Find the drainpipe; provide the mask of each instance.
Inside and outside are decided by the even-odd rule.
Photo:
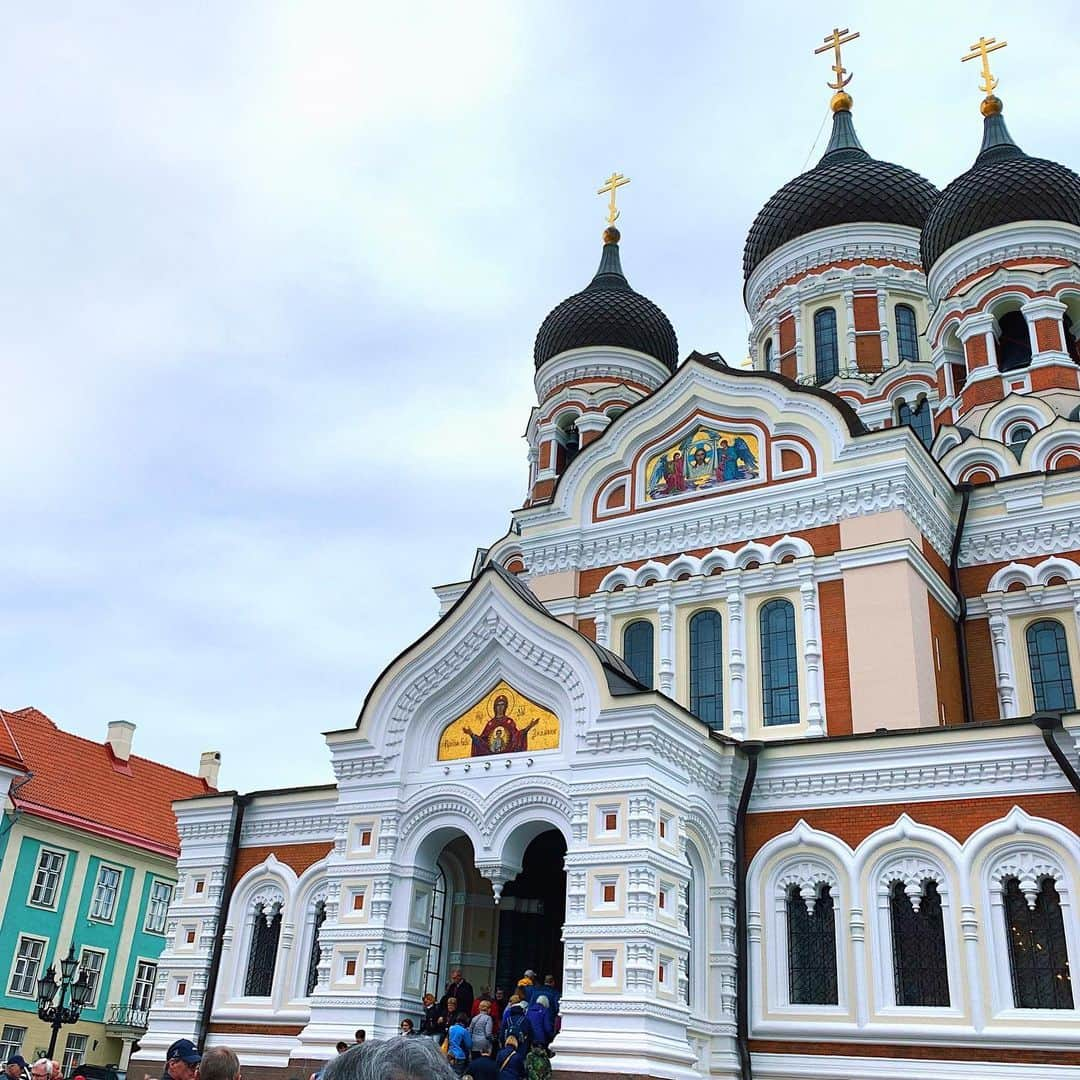
[[[1047,748],[1076,792],[1080,795],[1080,775],[1062,749],[1056,738],[1056,733],[1063,729],[1063,722],[1060,715],[1034,715],[1033,721],[1040,729]]]
[[[216,929],[211,951],[209,972],[198,1027],[195,1033],[195,1041],[198,1046],[204,1042],[208,1031],[218,980],[227,916],[234,889],[233,882],[245,809],[251,803],[252,795],[234,795],[232,824],[223,886]]]
[[[961,495],[961,502],[957,524],[950,553],[949,568],[950,583],[958,602],[958,615],[956,623],[956,639],[959,672],[961,683],[964,724],[971,724],[974,720],[974,714],[969,667],[966,629],[967,605],[961,586],[958,564],[959,552],[969,506],[972,489],[972,484],[960,484],[957,489]]]
[[[744,741],[737,746],[748,762],[735,821],[735,875],[736,897],[735,921],[736,971],[736,1037],[742,1080],[752,1080],[752,1066],[748,1042],[749,988],[748,956],[749,944],[746,889],[747,871],[745,826],[748,806],[756,776],[759,756],[765,748],[761,741]]]

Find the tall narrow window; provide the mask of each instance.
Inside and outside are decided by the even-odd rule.
[[[39,854],[30,900],[31,905],[51,908],[55,906],[64,864],[64,854],[42,848]]]
[[[926,397],[924,396],[919,399],[914,408],[908,405],[906,401],[900,401],[898,408],[898,425],[905,426],[910,426],[923,444],[929,448],[934,436],[931,408]]]
[[[1032,358],[1032,350],[1030,333],[1025,316],[1017,309],[1002,315],[999,320],[1000,335],[997,342],[999,371],[1015,370],[1029,366]]]
[[[715,611],[707,610],[698,612],[690,619],[689,628],[690,663],[690,711],[714,730],[721,730],[723,726],[723,665],[721,616]]]
[[[693,954],[698,944],[694,939],[694,927],[692,909],[694,898],[694,875],[693,866],[691,865],[689,876],[684,891],[684,929],[690,942],[690,946],[686,960],[686,990],[684,1003],[688,1005],[692,1004],[693,998]]]
[[[1027,626],[1025,635],[1036,710],[1071,710],[1075,708],[1075,698],[1064,628],[1056,619],[1041,619]]]
[[[790,1003],[837,1005],[837,978],[834,903],[829,885],[822,883],[812,909],[801,893],[799,886],[792,884],[786,896]]]
[[[102,865],[99,870],[93,896],[93,900],[90,914],[91,918],[106,921],[112,921],[114,913],[121,880],[121,871],[108,866]]]
[[[26,1037],[27,1027],[12,1025],[4,1025],[0,1037],[0,1055],[6,1063],[13,1056],[20,1053],[23,1041]]]
[[[245,995],[255,997],[270,997],[272,988],[281,924],[280,904],[266,904],[260,903],[255,906],[250,952],[245,982]]]
[[[325,902],[319,899],[314,906],[314,914],[311,949],[309,955],[305,994],[309,996],[313,993],[318,981],[318,967],[321,956],[320,932],[326,917]]]
[[[771,338],[765,341],[763,352],[764,370],[769,371],[773,371],[773,357],[774,353],[773,342]]]
[[[1016,1008],[1073,1009],[1073,998],[1064,924],[1059,898],[1053,879],[1047,875],[1040,883],[1037,895],[1033,898],[1022,893],[1019,880],[1013,876],[1004,882],[1004,907],[1009,948],[1014,1000]]]
[[[62,1075],[70,1075],[85,1059],[88,1035],[84,1034],[68,1034],[66,1041],[62,1063]]]
[[[24,936],[19,936],[15,962],[9,985],[9,995],[32,996],[36,993],[38,977],[46,942],[41,939]]]
[[[890,892],[890,905],[896,1001],[900,1006],[948,1006],[950,1002],[942,906],[936,881],[928,880],[923,883],[923,894],[909,899],[903,881],[893,881]]]
[[[794,606],[787,599],[773,599],[764,604],[759,611],[759,623],[764,723],[769,726],[799,723],[799,704]]]
[[[916,318],[913,308],[905,304],[898,304],[895,309],[897,332],[898,353],[900,361],[918,362],[919,358]]]
[[[130,1006],[132,1013],[132,1023],[136,1025],[145,1024],[146,1020],[146,1015],[151,1005],[157,973],[157,965],[148,961],[138,961],[132,986]]]
[[[441,960],[446,902],[447,885],[445,872],[440,866],[431,900],[431,910],[429,928],[429,944],[425,977],[425,992],[431,993],[438,997],[443,991],[443,982],[441,975]]]
[[[822,308],[814,314],[815,367],[816,380],[820,385],[838,374],[838,344],[836,311],[832,308]]]
[[[79,963],[81,971],[85,975],[90,988],[90,993],[84,1009],[89,1010],[97,1006],[97,997],[103,970],[105,958],[105,953],[95,949],[83,948],[81,952]]]
[[[646,620],[638,620],[631,623],[625,628],[623,636],[623,645],[624,659],[633,671],[639,682],[648,687],[653,687],[653,646],[654,634],[652,624]]]
[[[173,892],[173,884],[159,879],[153,879],[151,886],[145,925],[146,931],[154,933],[163,933],[165,929],[167,913],[172,900]]]

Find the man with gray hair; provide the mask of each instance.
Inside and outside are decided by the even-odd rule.
[[[385,1041],[369,1041],[351,1048],[327,1064],[322,1074],[322,1080],[454,1080],[455,1075],[441,1052],[432,1040],[398,1036]]]
[[[198,1072],[199,1080],[241,1080],[239,1061],[235,1052],[226,1046],[217,1046],[205,1051],[202,1057]]]

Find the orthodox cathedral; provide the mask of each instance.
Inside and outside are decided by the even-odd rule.
[[[596,276],[544,318],[534,344],[536,403],[528,423],[528,487],[508,533],[477,554],[470,580],[438,587],[439,621],[384,668],[354,723],[325,735],[336,783],[245,794],[209,793],[175,803],[182,852],[148,1029],[131,1069],[153,1071],[177,1037],[236,1048],[248,1080],[306,1076],[359,1028],[386,1038],[460,967],[474,988],[511,988],[526,969],[553,975],[562,992],[553,1066],[557,1076],[881,1080],[1080,1077],[1080,998],[1069,978],[1080,952],[1080,774],[1080,176],[1021,147],[1008,129],[989,58],[1003,43],[980,38],[969,57],[982,65],[982,138],[971,123],[972,166],[941,191],[910,168],[873,157],[857,137],[836,30],[822,47],[836,56],[831,138],[819,162],[770,197],[750,227],[743,254],[751,365],[695,352],[681,359],[672,323],[624,274],[614,220],[618,173],[604,184],[612,205]]]

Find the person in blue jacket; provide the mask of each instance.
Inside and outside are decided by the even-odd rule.
[[[463,1076],[466,1072],[471,1056],[472,1041],[469,1029],[469,1016],[463,1012],[458,1012],[448,1032],[448,1040],[447,1055],[449,1063],[456,1075]]]
[[[526,1011],[525,1025],[530,1046],[538,1046],[546,1048],[554,1036],[554,1022],[550,1007],[550,1001],[546,994],[541,993],[537,995]]]

